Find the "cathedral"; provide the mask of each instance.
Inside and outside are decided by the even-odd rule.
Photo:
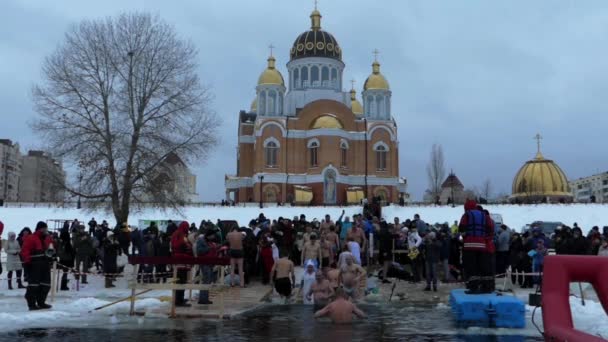
[[[356,90],[344,91],[343,78],[345,66],[342,60],[342,49],[334,36],[321,28],[321,13],[316,8],[310,15],[311,27],[296,38],[290,50],[290,59],[287,65],[287,82],[276,66],[276,61],[271,52],[265,69],[258,78],[255,97],[248,112],[244,109],[239,113],[236,175],[227,175],[225,179],[226,197],[237,202],[291,203],[301,205],[339,205],[360,203],[362,199],[376,197],[388,202],[396,202],[406,195],[406,180],[399,177],[399,158],[397,127],[391,112],[391,90],[376,58],[373,62],[371,73],[364,83],[362,94],[363,105],[358,101]]]

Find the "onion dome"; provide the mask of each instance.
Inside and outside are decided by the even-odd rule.
[[[250,112],[254,112],[253,113],[257,112],[257,95],[253,100],[250,107]]]
[[[362,115],[364,114],[362,105],[361,104],[357,99],[356,97],[356,93],[355,89],[351,89],[350,93],[351,97],[351,106],[352,112],[356,115]]]
[[[290,51],[290,56],[291,60],[309,57],[323,57],[336,59],[341,61],[342,51],[337,41],[333,36],[333,35],[321,29],[321,19],[322,17],[319,11],[315,9],[310,15],[311,21],[311,29],[299,35],[295,41]]]
[[[263,71],[258,80],[258,85],[284,85],[284,80],[281,74],[275,67],[276,59],[272,55],[267,59],[268,63],[267,68]]]
[[[388,83],[386,79],[380,72],[380,65],[378,61],[374,61],[372,65],[373,68],[372,73],[366,80],[364,84],[364,90],[389,90],[390,88]]]
[[[547,199],[555,201],[572,201],[572,196],[566,175],[556,163],[551,160],[545,159],[541,153],[540,147],[534,159],[527,161],[519,170],[514,179],[512,187],[512,199],[519,200],[523,202],[532,202],[543,201]]]

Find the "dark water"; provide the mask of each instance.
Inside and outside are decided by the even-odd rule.
[[[228,342],[249,341],[329,341],[333,342],[352,341],[500,341],[508,342],[531,341],[544,341],[529,330],[520,331],[514,330],[497,330],[473,328],[469,329],[456,329],[452,321],[448,310],[421,306],[362,306],[369,317],[364,320],[358,320],[348,325],[335,325],[325,319],[317,320],[313,319],[311,307],[298,305],[286,306],[278,305],[265,307],[248,313],[236,319],[221,322],[194,320],[176,320],[158,319],[155,323],[147,319],[145,325],[130,324],[118,327],[102,328],[54,328],[22,330],[0,335],[0,341],[92,341],[136,341],[159,342],[190,341],[224,341]]]

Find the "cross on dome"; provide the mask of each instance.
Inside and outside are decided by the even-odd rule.
[[[380,53],[378,49],[374,49],[372,52],[374,56],[374,61],[376,62],[378,61],[378,57],[379,53]]]
[[[273,49],[276,47],[271,43],[268,47],[270,51],[270,56],[273,56]]]

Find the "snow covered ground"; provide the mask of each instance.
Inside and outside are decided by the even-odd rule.
[[[89,313],[94,308],[128,296],[130,292],[127,288],[125,279],[120,279],[117,283],[118,289],[104,290],[102,277],[90,277],[91,284],[83,288],[78,292],[59,292],[52,310],[29,313],[23,298],[24,290],[7,291],[5,279],[0,284],[0,331],[4,331],[28,328],[61,327],[104,327],[135,328],[144,326],[148,327],[161,328],[171,324],[163,317],[154,316],[152,312],[168,306],[167,302],[160,299],[171,295],[167,292],[155,291],[137,301],[138,311],[147,311],[146,317],[128,317],[129,302],[124,302],[106,309]],[[240,225],[245,225],[262,211],[268,218],[292,217],[305,214],[308,220],[315,218],[322,219],[327,213],[335,220],[344,208],[347,216],[361,212],[361,207],[347,207],[343,208],[329,207],[269,207],[261,210],[256,207],[189,207],[177,213],[148,210],[131,215],[130,225],[136,225],[139,219],[180,219],[199,223],[202,219],[214,221],[218,219],[237,220]],[[491,212],[501,214],[506,224],[518,230],[524,225],[536,220],[559,221],[571,225],[576,221],[585,231],[596,225],[600,226],[608,225],[608,205],[552,205],[518,206],[510,205],[486,206]],[[18,232],[25,226],[35,227],[36,221],[54,219],[77,219],[87,222],[94,216],[99,222],[105,218],[113,225],[112,214],[100,212],[93,213],[75,209],[37,208],[0,208],[0,219],[5,225],[4,240],[10,231]],[[426,222],[452,222],[459,219],[463,211],[462,207],[406,207],[390,206],[383,209],[384,217],[390,221],[395,217],[402,219],[412,218],[417,212]],[[608,336],[608,318],[599,303],[587,300],[587,306],[582,306],[579,300],[572,298],[571,303],[575,326],[590,333]],[[535,319],[538,324],[542,322],[541,311],[537,310]],[[531,325],[531,307],[527,313],[529,328]],[[0,278],[6,278],[4,273]]]
[[[336,219],[344,208],[348,216],[361,212],[361,207],[353,206],[341,208],[335,207],[280,207],[272,206],[261,209],[254,206],[240,207],[206,207],[186,207],[178,213],[172,212],[165,212],[154,209],[147,209],[131,215],[129,225],[137,225],[140,219],[152,220],[169,219],[179,219],[198,223],[202,220],[236,220],[241,225],[247,225],[250,220],[257,217],[262,212],[267,217],[273,219],[280,217],[287,217],[292,218],[304,213],[309,221],[315,218],[321,220],[325,214],[330,214],[332,219]],[[501,214],[505,224],[518,230],[526,224],[537,220],[546,221],[560,221],[571,226],[575,221],[585,231],[596,225],[601,227],[608,224],[608,205],[594,204],[573,204],[569,205],[548,204],[523,206],[511,205],[491,205],[485,206],[490,212]],[[34,227],[37,221],[55,219],[59,220],[76,219],[87,222],[94,216],[98,222],[106,218],[111,225],[115,223],[110,212],[91,212],[76,209],[40,208],[10,208],[0,207],[0,219],[5,225],[5,232],[10,231],[18,232],[25,226]],[[390,221],[395,217],[402,219],[413,218],[414,214],[419,213],[424,221],[431,223],[444,222],[450,223],[459,219],[463,212],[462,206],[452,208],[448,206],[416,206],[408,207],[390,206],[383,208],[383,216]]]

